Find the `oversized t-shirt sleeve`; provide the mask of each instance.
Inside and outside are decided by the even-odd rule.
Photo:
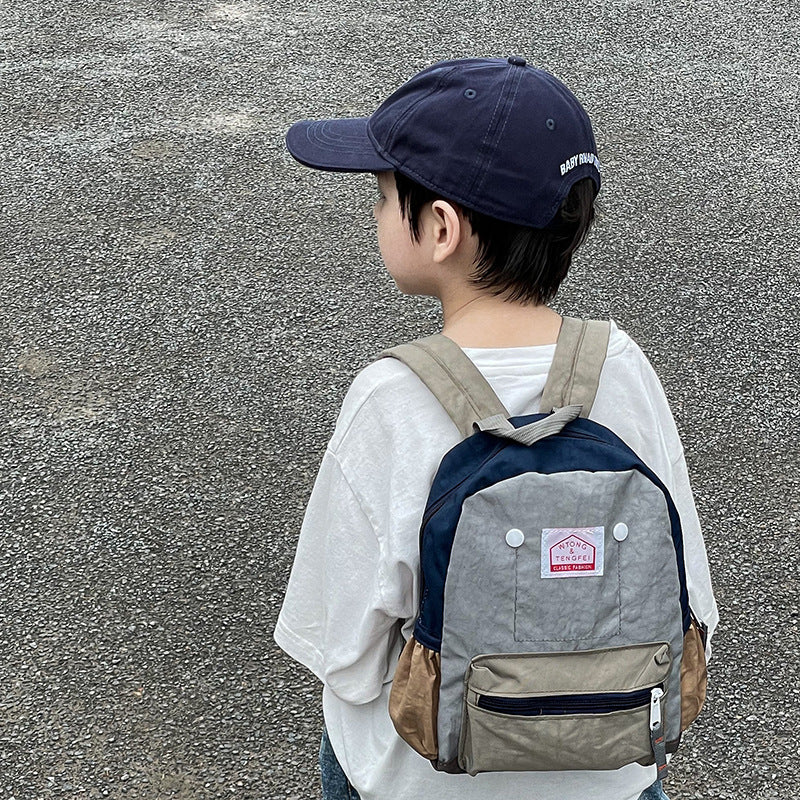
[[[328,448],[325,452],[304,517],[292,572],[274,635],[277,643],[288,655],[306,666],[342,699],[353,704],[367,703],[378,696],[396,656],[397,618],[387,611],[381,588],[381,547],[371,522],[348,481],[335,454]]]

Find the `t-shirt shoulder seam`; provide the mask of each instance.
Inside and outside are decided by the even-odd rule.
[[[341,442],[346,438],[348,433],[358,419],[364,406],[374,397],[374,395],[386,385],[397,378],[397,373],[393,374],[385,374],[379,378],[370,376],[375,382],[364,397],[362,397],[358,403],[353,409],[349,420],[344,428],[337,432],[328,444],[327,450],[336,457]],[[373,364],[369,364],[358,373],[351,384],[351,388],[358,378],[366,372]],[[408,374],[413,374],[410,369],[406,367]],[[391,359],[398,364],[402,363],[395,359]],[[341,463],[337,460],[337,463],[342,470]]]
[[[348,477],[343,465],[339,460],[335,452],[328,447],[326,451],[330,454],[351,494],[368,524],[371,532],[376,541],[381,559],[385,557],[385,544],[371,515],[361,498]],[[386,605],[386,599],[384,591],[384,584],[380,567],[377,572],[377,582],[379,598],[382,604]]]
[[[370,515],[365,508],[361,499],[349,479],[343,465],[339,459],[336,452],[329,447],[325,448],[336,465],[350,492],[356,501],[361,511],[370,524],[370,527],[377,539],[379,539],[374,524]]]

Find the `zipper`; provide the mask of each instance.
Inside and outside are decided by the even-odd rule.
[[[596,714],[650,707],[652,727],[653,721],[653,707],[657,707],[660,725],[660,698],[664,695],[661,686],[629,692],[588,694],[578,695],[561,695],[538,697],[500,697],[484,695],[478,695],[477,706],[482,709],[516,716],[540,716],[578,714]]]
[[[664,693],[661,687],[655,687],[651,690],[650,709],[650,727],[651,731],[658,731],[661,727],[662,722],[661,709],[661,698],[663,697]]]
[[[663,690],[659,687],[654,687],[651,692],[650,711],[650,736],[651,746],[657,768],[657,775],[660,780],[667,775],[667,767],[665,737],[662,721],[661,701],[664,694]]]

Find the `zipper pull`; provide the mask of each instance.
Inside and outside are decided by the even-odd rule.
[[[650,716],[650,737],[653,754],[657,769],[657,778],[660,780],[667,776],[667,766],[665,744],[665,736],[662,723],[661,702],[664,692],[660,687],[654,687],[651,691]]]
[[[650,726],[651,730],[656,730],[661,727],[661,723],[662,719],[661,714],[661,699],[664,693],[662,689],[658,687],[656,687],[651,690],[650,717]]]

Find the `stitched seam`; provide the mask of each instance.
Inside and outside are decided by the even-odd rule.
[[[504,109],[513,103],[517,95],[521,79],[521,71],[516,70],[511,73],[516,82],[513,88],[513,94],[507,98],[504,104]],[[492,160],[488,152],[485,159],[485,165],[481,168],[484,170],[479,183],[475,186],[474,191],[480,191],[485,181],[489,166]],[[494,144],[496,145],[502,137],[509,119],[509,115],[507,113],[503,121],[502,127],[498,133],[494,138]],[[495,153],[491,155],[496,155],[496,151]]]
[[[517,613],[518,603],[519,581],[519,548],[515,552],[515,581],[514,604],[514,640],[519,641],[517,634]]]
[[[605,345],[605,349],[603,353],[603,357],[599,373],[593,369],[591,375],[593,393],[588,403],[583,405],[586,417],[589,417],[597,397],[602,376],[608,357],[609,349],[611,338],[610,324],[606,326]]]
[[[616,635],[621,634],[621,604],[622,600],[621,585],[621,549],[618,545],[617,550],[617,566],[618,588],[617,613],[617,618],[618,622]]]
[[[550,376],[555,368],[559,368],[563,360],[563,352],[560,352],[559,347],[557,342],[553,358],[545,381],[540,409],[542,413],[551,413],[553,409],[567,404],[567,387],[569,379],[569,371],[567,377],[558,382],[553,379],[552,384]],[[559,339],[565,323],[564,319],[559,334]],[[575,353],[573,352],[572,357],[574,362]]]
[[[408,122],[416,109],[422,101],[427,99],[438,92],[446,78],[458,68],[453,67],[441,75],[431,92],[421,97],[414,103],[409,108],[403,116],[398,118],[387,133],[387,146],[391,147],[394,143],[394,139],[395,131],[401,122]],[[382,156],[385,153],[384,148],[378,148]]]
[[[346,428],[342,432],[339,438],[339,447],[343,443],[349,431],[354,424],[362,409],[366,404],[381,387],[385,381],[382,381],[374,387],[353,412],[352,417]],[[328,446],[328,450],[335,456],[338,449],[336,450]]]
[[[489,136],[500,108],[505,106],[505,89],[509,79],[513,74],[511,70],[507,71],[498,101],[495,106],[492,117],[485,136],[481,144],[482,153],[480,162],[477,169],[474,174],[467,193],[470,194],[475,190],[479,176],[482,174],[485,164],[489,156],[488,149],[491,143]]]
[[[564,398],[564,403],[568,405],[571,401],[575,378],[583,344],[588,324],[586,320],[583,320],[571,368],[567,382]]]
[[[531,638],[518,638],[517,633],[517,596],[519,584],[518,571],[518,560],[515,564],[515,592],[514,615],[514,640],[520,642],[555,642],[578,641],[586,641],[611,638],[607,635],[593,636],[573,637],[561,639]],[[617,564],[618,592],[617,603],[617,631],[610,636],[616,636],[621,634],[621,560],[618,553]]]
[[[526,642],[557,642],[580,641],[603,640],[611,637],[604,635],[599,635],[597,636],[589,636],[565,638],[561,639],[529,638],[515,639],[515,641]],[[610,635],[617,636],[619,632]]]
[[[377,527],[374,522],[372,517],[368,512],[361,498],[355,490],[348,477],[341,463],[334,452],[327,448],[327,452],[329,452],[351,494],[355,500],[359,509],[369,524],[370,529],[378,546],[380,560],[383,560],[385,555],[384,543],[378,533]],[[386,609],[389,605],[384,594],[383,578],[380,567],[376,572],[376,576],[378,592],[381,602]]]

